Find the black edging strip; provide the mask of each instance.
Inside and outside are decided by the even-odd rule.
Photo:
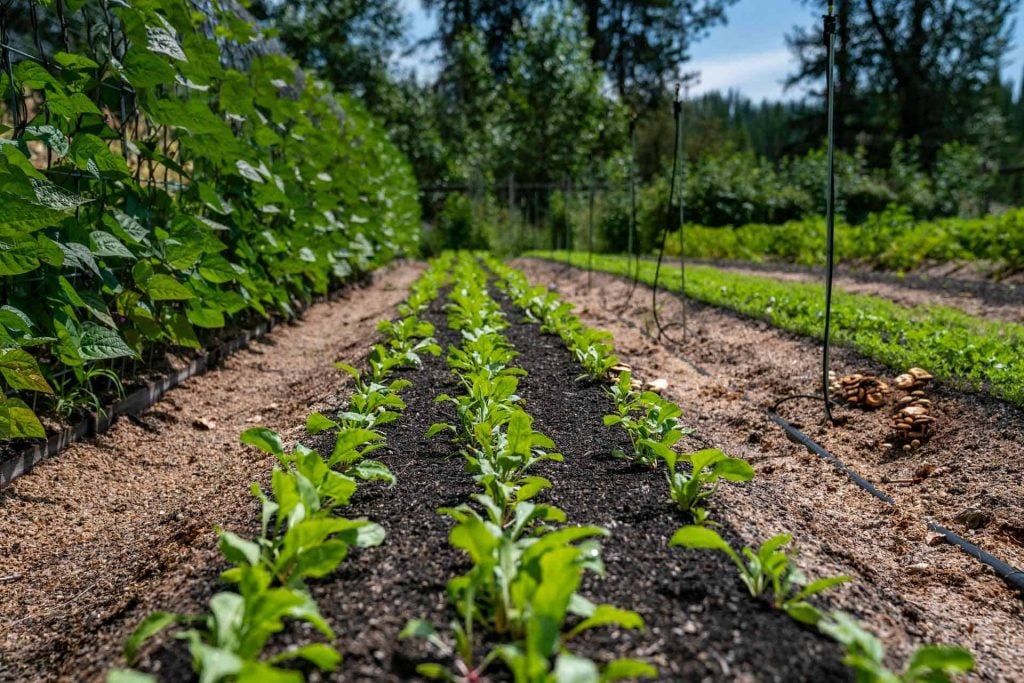
[[[17,478],[27,473],[44,460],[54,456],[72,444],[107,431],[119,416],[127,415],[138,416],[158,401],[169,391],[189,379],[204,372],[208,368],[247,345],[251,341],[266,334],[277,324],[272,320],[263,322],[233,339],[210,350],[207,354],[195,358],[184,368],[134,391],[102,413],[92,412],[80,422],[59,431],[44,442],[33,446],[0,464],[0,489],[7,487]],[[282,318],[282,322],[287,322],[293,318]]]
[[[103,433],[109,429],[119,416],[138,416],[157,402],[168,392],[187,380],[203,373],[209,368],[246,346],[253,340],[263,337],[279,324],[292,322],[309,309],[312,304],[299,307],[293,315],[272,318],[244,331],[238,336],[211,349],[207,353],[192,360],[186,367],[136,390],[117,403],[109,406],[104,414],[91,413],[81,421],[63,429],[47,438],[45,442],[39,443],[0,463],[0,490],[6,488],[17,478],[29,472],[42,461],[56,455],[72,444]],[[332,301],[353,285],[365,280],[373,271],[342,285],[327,295],[314,297],[312,303]]]
[[[860,488],[887,504],[895,506],[895,500],[853,470],[841,460],[776,413],[770,409],[766,409],[767,416],[794,440],[812,453],[831,463]],[[945,541],[960,548],[973,557],[994,570],[996,574],[1012,587],[1024,594],[1024,571],[1006,563],[944,527],[927,521],[927,528],[942,535]],[[707,370],[680,354],[678,350],[673,350],[674,355],[703,376],[714,378]],[[743,401],[752,403],[746,392],[738,391]],[[667,345],[651,335],[646,334],[667,349]],[[737,391],[727,384],[730,390]]]

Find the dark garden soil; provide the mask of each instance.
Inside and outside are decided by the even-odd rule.
[[[969,314],[997,321],[1005,321],[1024,324],[1024,285],[976,278],[961,278],[921,272],[900,276],[891,272],[864,270],[839,266],[835,281],[836,287],[849,293],[881,297],[905,306],[938,305],[959,309]],[[734,272],[772,278],[781,281],[806,282],[821,282],[822,269],[793,264],[775,263],[756,263],[741,261],[694,261]]]
[[[619,355],[643,377],[668,379],[667,396],[682,405],[688,423],[730,454],[747,458],[758,473],[749,485],[720,488],[721,513],[748,542],[789,530],[799,542],[804,569],[814,575],[844,573],[856,579],[831,594],[841,608],[860,614],[886,642],[896,663],[904,661],[909,651],[924,641],[963,643],[975,652],[981,679],[1017,681],[1024,678],[1024,600],[972,558],[930,536],[923,520],[931,517],[1015,565],[1024,566],[1024,548],[1014,537],[1024,518],[1024,415],[1020,409],[984,396],[939,385],[927,390],[941,421],[934,437],[907,455],[880,448],[889,435],[887,411],[840,410],[845,422],[836,428],[823,425],[820,402],[792,401],[779,411],[897,501],[888,507],[861,491],[833,467],[790,441],[769,421],[763,408],[788,395],[817,391],[820,344],[709,306],[688,304],[690,333],[685,344],[660,343],[651,338],[650,289],[641,286],[627,306],[628,281],[594,272],[589,291],[586,272],[561,265],[523,259],[512,264],[523,269],[534,283],[556,286],[586,324],[613,332]],[[834,350],[835,372],[871,372],[891,377],[893,373],[847,349]],[[680,306],[673,296],[658,297],[663,322],[680,321]],[[979,510],[987,524],[972,531],[956,519],[964,510]],[[703,367],[710,375],[700,374],[685,358]],[[679,340],[678,326],[670,332]]]

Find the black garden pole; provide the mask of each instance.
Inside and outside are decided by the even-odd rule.
[[[834,79],[836,20],[834,13],[834,0],[829,0],[827,13],[824,17],[824,38],[827,51],[827,75],[826,79],[827,101],[827,174],[826,235],[826,269],[824,339],[822,362],[822,389],[826,416],[830,422],[834,422],[829,393],[830,345],[832,295],[834,270],[835,188],[834,149],[835,87]]]

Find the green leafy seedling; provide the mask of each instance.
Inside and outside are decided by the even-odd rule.
[[[776,535],[755,550],[746,545],[742,550],[742,557],[715,531],[706,527],[692,525],[680,528],[671,536],[670,545],[696,549],[707,549],[722,551],[733,561],[740,573],[740,577],[752,596],[759,597],[771,590],[774,606],[785,611],[796,620],[813,625],[821,619],[822,614],[805,600],[811,596],[850,580],[847,576],[826,577],[809,583],[783,548],[793,540],[789,534]]]

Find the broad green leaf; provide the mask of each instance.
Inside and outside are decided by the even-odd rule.
[[[732,550],[728,543],[715,531],[706,527],[692,526],[683,526],[672,535],[669,546],[682,546],[693,549]]]
[[[398,635],[398,639],[415,638],[423,638],[425,639],[438,638],[439,634],[436,628],[430,621],[423,619],[411,619]]]
[[[383,463],[377,460],[365,459],[360,459],[350,470],[351,475],[364,481],[382,481],[390,485],[394,485],[397,481],[395,476],[391,470]]]
[[[108,672],[106,679],[106,683],[158,683],[154,676],[133,670],[123,669],[114,669]]]
[[[43,393],[52,394],[53,390],[44,378],[35,358],[21,349],[0,350],[0,373],[13,389],[34,391]]]
[[[60,211],[48,208],[22,198],[13,197],[0,193],[0,228],[12,228],[22,231],[32,231],[59,224],[65,215]]]
[[[83,360],[99,360],[123,357],[135,357],[135,353],[115,331],[86,321],[83,326],[83,330],[80,340],[78,352]]]
[[[101,231],[93,231],[90,235],[94,255],[101,257],[110,257],[134,259],[135,255],[114,236],[109,233]]]
[[[935,645],[925,645],[916,650],[908,666],[909,671],[918,673],[919,675],[929,671],[940,671],[948,673],[964,673],[972,671],[974,667],[974,659],[971,653],[963,647]]]
[[[555,680],[559,683],[600,683],[600,674],[596,663],[591,660],[565,652],[556,659],[554,671]]]
[[[610,683],[616,681],[659,677],[657,668],[646,662],[635,659],[624,658],[610,662],[601,672],[601,683]]]
[[[850,576],[838,575],[840,576],[827,577],[816,580],[803,587],[792,599],[798,601],[838,585],[848,582],[852,580]]]
[[[822,619],[823,615],[818,609],[806,602],[786,602],[783,607],[785,612],[793,619],[802,623],[814,626]]]
[[[285,456],[285,452],[284,445],[280,437],[276,432],[264,427],[255,427],[247,430],[241,434],[240,439],[242,443],[253,446],[267,453],[281,458]]]
[[[348,544],[338,540],[328,540],[311,547],[305,548],[299,552],[293,574],[298,577],[321,578],[333,571],[348,554]]]
[[[337,427],[338,423],[326,417],[317,411],[308,416],[305,426],[306,430],[309,434],[314,435]]]
[[[194,305],[190,305],[186,310],[186,315],[189,322],[198,327],[208,329],[215,329],[224,328],[226,321],[223,312],[216,309],[198,307]]]
[[[258,543],[246,540],[231,532],[225,530],[220,532],[219,545],[221,551],[227,560],[235,564],[247,563],[251,565],[259,564],[261,553]]]
[[[64,68],[74,70],[85,70],[98,69],[99,65],[93,60],[81,54],[76,54],[60,51],[54,55],[54,60]]]
[[[220,284],[236,280],[240,274],[239,270],[221,255],[213,254],[203,258],[199,265],[198,269],[199,275],[209,282],[216,284]]]
[[[383,542],[386,537],[386,533],[383,527],[375,523],[369,522],[359,522],[356,531],[354,538],[349,538],[349,543],[355,547],[363,548],[379,546]]]
[[[0,398],[0,440],[16,438],[46,438],[45,430],[35,414],[28,405],[19,399],[11,397]]]
[[[313,664],[322,671],[326,672],[335,670],[342,660],[341,654],[331,646],[320,643],[314,643],[304,646],[290,649],[272,658],[269,662],[274,663],[291,659],[303,659]]]
[[[146,281],[139,283],[140,287],[149,297],[155,301],[164,301],[185,300],[192,299],[194,296],[192,292],[170,275],[159,274],[155,274]]]
[[[123,157],[113,153],[104,140],[94,135],[85,133],[78,133],[74,137],[70,146],[69,155],[80,169],[85,170],[97,176],[120,178],[130,176],[130,171]]]
[[[67,154],[69,150],[69,143],[67,138],[61,130],[51,125],[41,125],[39,126],[28,126],[25,130],[27,135],[32,139],[40,140],[59,157]]]
[[[10,276],[23,274],[35,270],[40,264],[38,257],[39,248],[36,241],[30,237],[15,241],[0,237],[0,276]]]
[[[620,609],[604,603],[596,607],[593,614],[584,620],[570,631],[567,637],[571,638],[588,629],[611,625],[629,629],[641,629],[645,626],[642,617],[636,612]]]

